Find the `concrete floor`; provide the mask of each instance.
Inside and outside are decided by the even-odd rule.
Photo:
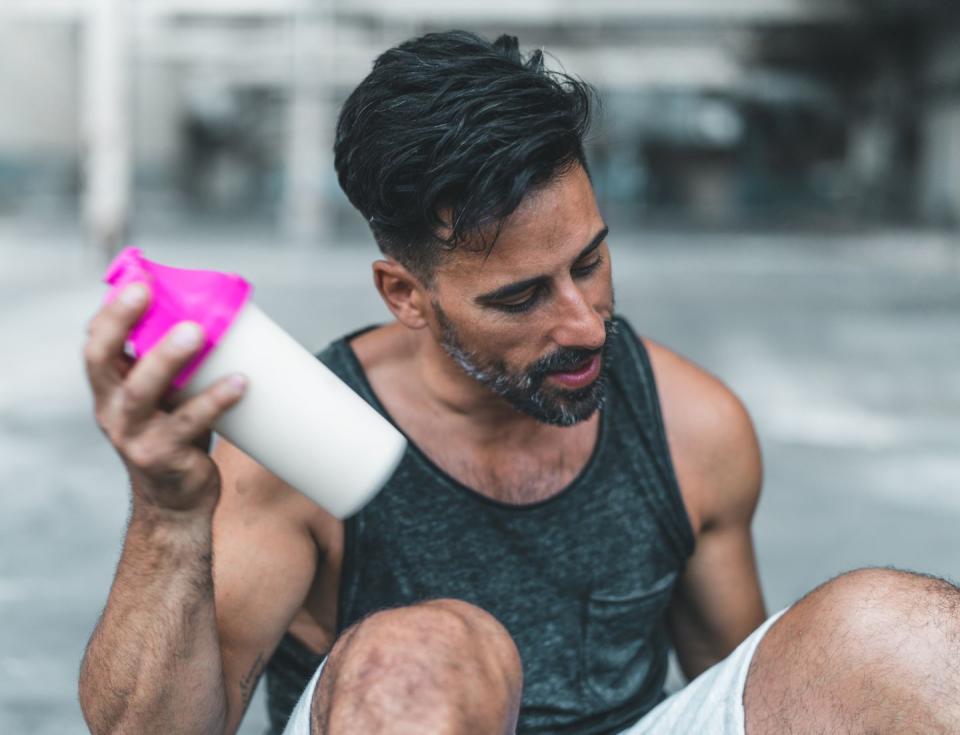
[[[960,567],[960,242],[925,233],[877,233],[843,237],[671,236],[624,232],[611,236],[618,306],[640,332],[664,343],[713,371],[737,391],[753,414],[765,454],[766,485],[754,527],[768,609],[779,609],[838,572],[865,565],[892,565],[957,578]],[[93,423],[80,357],[85,325],[104,292],[98,281],[102,265],[82,256],[78,239],[42,233],[0,231],[0,339],[5,346],[0,378],[0,698],[0,732],[68,735],[85,732],[76,698],[77,666],[108,590],[120,546],[127,509],[126,481],[118,460]],[[371,286],[367,263],[376,254],[370,244],[311,253],[283,251],[258,242],[165,242],[146,238],[137,242],[150,257],[172,264],[239,271],[256,283],[258,303],[309,348],[316,349],[343,332],[388,317]],[[241,732],[261,733],[266,721],[259,693]]]

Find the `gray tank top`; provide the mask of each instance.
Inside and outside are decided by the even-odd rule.
[[[412,443],[390,481],[369,505],[345,522],[345,549],[339,590],[338,633],[373,611],[440,597],[463,599],[492,613],[511,633],[523,660],[524,687],[518,733],[589,735],[618,732],[636,721],[663,699],[668,649],[665,615],[677,577],[693,550],[694,539],[669,456],[654,379],[646,351],[626,321],[620,318],[610,353],[610,386],[593,454],[579,475],[564,490],[541,502],[517,507],[487,498],[449,476]],[[268,706],[273,732],[280,733],[294,705],[321,658],[288,634],[267,666]],[[389,420],[348,343],[361,331],[332,343],[318,357]]]

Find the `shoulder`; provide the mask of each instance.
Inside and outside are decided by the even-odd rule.
[[[678,481],[696,531],[717,523],[749,520],[756,506],[762,482],[762,463],[759,445],[753,423],[746,408],[738,396],[718,378],[688,359],[648,338],[640,338],[649,356],[657,386],[665,430]]]

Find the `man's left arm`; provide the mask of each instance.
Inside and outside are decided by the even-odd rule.
[[[694,551],[679,581],[667,616],[671,636],[683,673],[691,680],[726,656],[767,618],[757,572],[751,527],[762,484],[762,463],[758,442],[750,417],[738,398],[721,382],[692,363],[656,344],[649,345],[660,392],[664,420],[677,477],[697,535]]]
[[[756,496],[747,485],[724,495],[729,503],[701,529],[695,549],[678,583],[668,615],[671,636],[681,668],[688,679],[692,679],[727,656],[755,629],[767,618],[758,578],[750,527]],[[734,477],[717,475],[718,485],[725,479]]]

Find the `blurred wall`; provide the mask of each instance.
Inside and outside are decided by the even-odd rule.
[[[0,214],[26,213],[44,217],[70,207],[76,198],[80,147],[79,111],[80,77],[77,69],[78,33],[76,24],[69,22],[40,22],[17,23],[0,23],[0,199]]]
[[[22,25],[0,24],[0,51],[2,58],[0,65],[0,99],[5,100],[0,118],[0,149],[6,155],[74,155],[78,145],[77,105],[80,79],[76,69],[77,35],[75,26],[70,23],[35,23]]]
[[[308,240],[324,228],[341,233],[363,231],[335,183],[329,152],[337,107],[381,51],[400,40],[430,30],[464,26],[488,35],[516,32],[525,48],[544,47],[553,62],[597,85],[607,105],[589,144],[601,205],[613,216],[645,227],[802,228],[896,224],[952,226],[960,221],[960,42],[956,12],[950,3],[836,0],[705,0],[622,2],[459,3],[441,7],[425,2],[306,0],[148,0],[127,4],[133,220],[139,230],[199,222],[206,225],[304,231]],[[86,0],[12,0],[0,14],[0,173],[0,216],[45,216],[74,212],[84,191],[81,161],[92,149],[82,138],[84,27],[93,15]]]
[[[930,91],[923,123],[923,137],[925,144],[922,158],[921,191],[923,215],[932,222],[953,225],[960,223],[960,31],[949,28],[939,31],[932,40],[923,80]]]

